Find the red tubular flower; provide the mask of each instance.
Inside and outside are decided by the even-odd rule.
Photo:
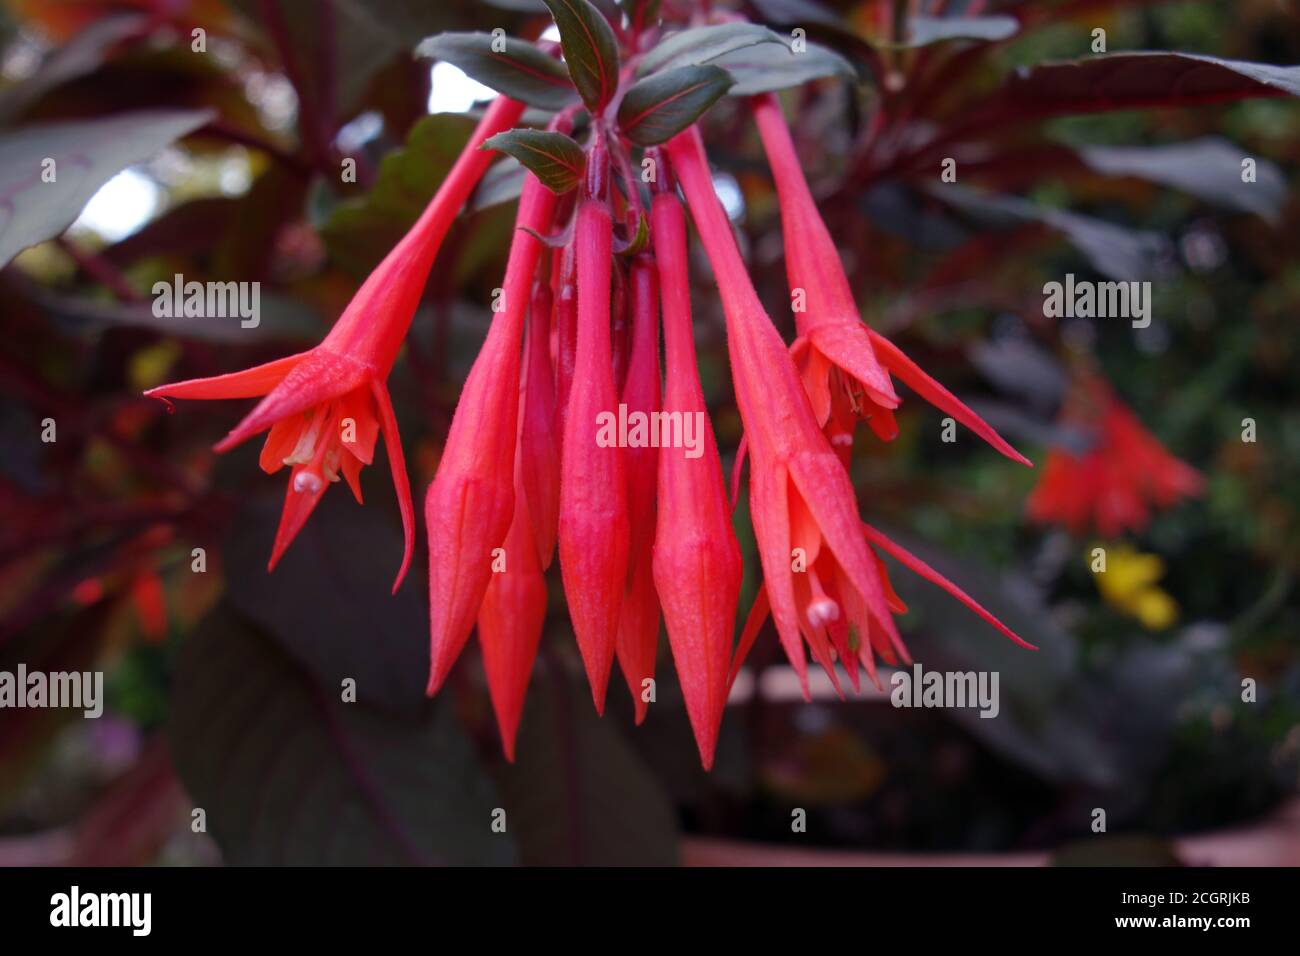
[[[267,570],[271,570],[307,520],[330,482],[345,478],[359,503],[362,499],[359,480],[361,466],[372,463],[376,438],[383,432],[404,528],[405,549],[393,590],[399,586],[409,566],[414,538],[413,508],[397,425],[385,383],[421,297],[426,278],[447,231],[493,157],[478,150],[483,140],[515,124],[524,105],[501,96],[490,106],[455,165],[420,219],[368,277],[323,342],[307,351],[236,373],[160,386],[144,394],[161,398],[210,399],[265,397],[214,449],[223,453],[262,431],[270,430],[259,461],[264,471],[273,473],[285,465],[292,467],[287,496]]]
[[[531,674],[542,634],[547,604],[547,589],[529,514],[528,499],[522,488],[524,457],[521,449],[515,468],[515,511],[504,544],[504,568],[493,573],[477,615],[477,629],[489,691],[507,760],[514,762],[516,737]]]
[[[653,552],[654,578],[683,695],[704,768],[711,769],[727,696],[733,625],[743,572],[741,554],[731,521],[718,451],[699,380],[692,332],[685,218],[675,194],[666,190],[654,198],[651,219],[663,304],[666,368],[663,410],[667,416],[680,415],[683,429],[689,419],[702,424],[697,436],[700,454],[693,458],[684,445],[660,449],[658,461],[658,520]],[[659,162],[662,183],[666,164]]]
[[[784,648],[808,694],[804,640],[838,689],[831,647],[847,662],[870,648],[891,662],[894,650],[907,659],[891,615],[903,608],[882,574],[882,565],[864,540],[852,484],[819,425],[790,356],[753,289],[715,190],[698,132],[692,128],[669,141],[667,148],[718,282],[726,318],[733,379],[751,457],[750,501],[754,527],[765,580],[765,595]],[[871,667],[870,652],[862,658]]]
[[[875,434],[887,441],[898,435],[892,410],[900,404],[889,377],[891,371],[938,409],[967,426],[1005,456],[1024,464],[1030,464],[964,403],[928,375],[884,337],[869,329],[861,320],[834,243],[816,207],[775,93],[752,98],[752,109],[776,184],[780,203],[789,284],[793,295],[802,297],[802,308],[796,307],[795,316],[800,339],[794,347],[801,359],[804,382],[819,424],[825,426],[834,418],[831,426],[841,442],[852,442],[851,423],[854,417],[865,418]]]
[[[1092,526],[1103,536],[1113,537],[1127,530],[1142,531],[1149,523],[1152,509],[1168,508],[1181,499],[1201,493],[1204,483],[1198,472],[1171,455],[1118,398],[1102,377],[1088,372],[1075,386],[1062,408],[1061,422],[1084,433],[1091,447],[1080,455],[1064,450],[1053,450],[1048,456],[1044,471],[1028,502],[1028,514],[1039,523],[1062,525],[1079,535]]]
[[[645,416],[646,434],[634,441],[636,424],[629,427],[629,446],[624,452],[630,526],[629,574],[621,610],[616,646],[618,660],[633,699],[638,724],[643,721],[647,711],[643,682],[653,678],[659,631],[660,607],[653,580],[652,551],[654,543],[658,448],[653,440],[654,416],[660,411],[659,300],[655,267],[648,255],[635,258],[630,270],[631,347],[622,398],[629,419],[638,412]]]
[[[615,649],[622,597],[627,572],[630,534],[623,450],[615,442],[606,444],[597,439],[602,414],[617,414],[618,395],[614,381],[610,336],[612,220],[607,201],[608,158],[599,139],[588,157],[586,191],[578,206],[574,241],[577,266],[577,345],[563,441],[558,539],[562,578],[576,637],[598,712],[602,712]]]
[[[426,494],[425,515],[428,530],[431,634],[431,669],[427,691],[431,696],[441,687],[469,636],[491,576],[492,551],[502,544],[515,513],[514,465],[517,434],[523,320],[531,295],[534,274],[543,245],[533,233],[546,234],[551,225],[557,197],[530,173],[525,180],[503,288],[504,307],[495,317],[463,388],[435,477]]]
[[[520,451],[523,461],[521,489],[526,496],[533,534],[542,570],[549,567],[553,555],[557,532],[559,499],[559,436],[556,409],[555,379],[550,359],[550,327],[553,297],[549,283],[540,282],[535,285],[529,311],[526,351],[526,373]]]
[[[735,393],[746,433],[751,463],[750,498],[752,518],[773,617],[783,645],[807,693],[806,660],[801,637],[838,687],[827,625],[841,619],[841,606],[826,594],[827,571],[855,593],[855,605],[866,609],[879,627],[890,627],[888,610],[874,561],[861,535],[855,497],[848,475],[820,428],[787,349],[759,301],[740,256],[729,223],[717,197],[698,132],[694,127],[668,141],[667,150],[718,282],[724,310]],[[852,621],[865,634],[867,620]],[[825,543],[827,562],[818,563]]]

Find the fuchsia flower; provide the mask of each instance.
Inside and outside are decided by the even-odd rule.
[[[618,409],[610,336],[610,309],[613,225],[608,202],[608,161],[604,146],[598,139],[587,160],[587,182],[576,210],[575,255],[577,266],[577,344],[563,439],[558,540],[562,578],[577,641],[598,711],[603,711],[606,688],[616,646],[631,540],[623,449],[615,445],[603,447],[598,443],[598,416]]]
[[[493,573],[478,611],[477,628],[488,686],[506,757],[513,763],[517,732],[536,654],[540,643],[547,604],[547,589],[527,497],[521,486],[524,457],[521,450],[515,464],[515,501],[513,518],[503,544],[502,567]]]
[[[861,418],[884,440],[896,435],[893,374],[1009,457],[1025,461],[978,417],[860,319],[848,280],[808,188],[774,96],[751,103],[776,181],[799,336],[788,349],[758,298],[716,194],[695,116],[729,89],[734,78],[716,66],[635,79],[636,64],[619,65],[618,40],[641,56],[640,25],[617,32],[585,5],[568,11],[565,57],[588,120],[575,125],[578,103],[562,109],[547,131],[520,132],[494,143],[527,165],[501,302],[462,391],[424,510],[429,540],[430,696],[442,687],[477,623],[487,683],[506,756],[511,759],[548,609],[546,571],[556,551],[574,636],[597,710],[602,712],[615,656],[631,693],[638,724],[647,715],[662,617],[702,764],[712,767],[730,683],[769,613],[806,693],[808,652],[839,688],[838,663],[857,688],[861,667],[876,681],[875,659],[910,661],[893,618],[906,610],[891,586],[878,549],[946,589],[1016,642],[1025,643],[933,569],[862,522],[849,472],[854,427]],[[425,216],[374,272],[325,341],[311,351],[234,375],[162,387],[150,394],[178,397],[266,397],[218,448],[223,450],[269,427],[263,468],[294,468],[272,565],[309,515],[329,481],[344,477],[360,498],[356,475],[384,434],[406,529],[405,572],[413,538],[411,501],[385,384],[442,237],[491,157],[477,147],[521,118],[522,105],[502,97],[493,104]],[[733,653],[733,629],[743,567],[693,347],[685,214],[675,192],[679,181],[723,301],[732,377],[750,459],[750,508],[764,581]],[[636,176],[633,149],[666,141],[645,155],[660,172],[647,193]],[[610,442],[609,418],[630,425]],[[587,129],[585,147],[566,135],[574,127]],[[660,313],[666,349],[660,370]]]
[[[863,617],[853,622],[865,637],[872,616],[880,628],[891,622],[877,571],[861,532],[853,491],[846,472],[820,428],[788,351],[757,297],[716,194],[700,136],[693,128],[669,141],[667,149],[718,283],[725,315],[736,398],[745,427],[751,463],[750,504],[768,598],[780,639],[806,690],[807,686],[805,640],[816,660],[835,678],[828,627],[843,621],[840,604],[827,595],[826,588],[846,585]],[[824,543],[829,560],[819,563]]]
[[[378,434],[383,433],[404,528],[405,550],[394,586],[395,592],[409,567],[414,538],[413,508],[397,425],[385,383],[409,327],[440,244],[492,158],[477,149],[483,141],[519,121],[524,105],[502,97],[494,102],[476,128],[466,148],[420,219],[366,280],[325,339],[313,349],[240,372],[160,386],[144,394],[161,398],[227,399],[264,396],[258,404],[215,448],[223,453],[262,431],[270,430],[260,458],[261,469],[271,474],[288,464],[291,470],[286,500],[268,567],[272,570],[317,505],[328,485],[343,476],[360,504],[362,497],[358,479],[361,467],[371,463]]]
[[[654,583],[660,600],[671,649],[689,717],[705,770],[711,768],[728,691],[733,628],[742,577],[742,559],[731,520],[716,442],[706,410],[696,364],[691,317],[685,218],[667,174],[660,174],[664,190],[653,198],[652,219],[655,255],[662,293],[667,374],[663,412],[680,414],[683,425],[690,415],[703,423],[700,457],[691,458],[683,447],[661,449],[658,461],[658,513],[653,555]]]
[[[441,686],[468,639],[492,574],[492,552],[502,545],[515,514],[515,462],[523,321],[531,297],[534,275],[543,245],[534,235],[549,232],[557,197],[529,173],[524,185],[503,288],[503,309],[497,314],[462,391],[435,478],[426,494],[425,515],[428,531],[431,632],[431,668],[427,691],[432,695]]]
[[[1181,499],[1201,494],[1205,482],[1197,471],[1171,455],[1116,396],[1108,383],[1096,373],[1083,373],[1068,395],[1061,414],[1061,424],[1081,430],[1088,442],[1087,451],[1077,454],[1063,449],[1050,452],[1042,475],[1029,500],[1028,513],[1036,522],[1061,525],[1078,535],[1093,527],[1102,536],[1113,537],[1127,530],[1141,531],[1150,523],[1152,510],[1169,508]]]
[[[799,337],[793,349],[801,361],[802,377],[819,424],[831,427],[841,444],[851,444],[853,419],[864,418],[880,439],[891,440],[899,433],[892,411],[900,404],[888,374],[892,372],[934,406],[970,428],[1002,454],[1025,465],[1030,464],[973,411],[911,361],[896,346],[861,322],[851,289],[828,230],[818,211],[796,155],[795,146],[774,93],[751,99],[752,110],[770,164],[780,200],[787,268]]]
[[[629,566],[616,643],[617,658],[633,699],[638,724],[644,720],[648,707],[645,681],[653,680],[660,622],[660,606],[653,579],[652,556],[656,528],[657,462],[660,450],[649,441],[625,449],[624,456],[628,486],[629,540]],[[621,401],[629,414],[639,412],[649,417],[660,410],[659,315],[658,282],[654,262],[648,255],[637,256],[630,268],[628,305],[631,316],[631,348]]]
[[[804,642],[838,688],[832,648],[848,668],[856,687],[858,658],[874,677],[874,656],[908,658],[891,616],[904,609],[889,586],[880,561],[867,545],[849,477],[820,427],[791,358],[755,293],[717,196],[698,132],[692,128],[669,141],[667,148],[717,280],[726,319],[734,385],[751,457],[750,504],[766,588],[746,628],[746,640],[752,641],[767,601],[785,651],[808,693]],[[927,576],[958,594],[956,587],[932,572]],[[1003,626],[1003,633],[1024,644]],[[743,641],[738,658],[748,649]]]

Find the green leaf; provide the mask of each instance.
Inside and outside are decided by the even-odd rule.
[[[322,685],[249,621],[224,604],[217,607],[182,646],[176,668],[170,730],[171,748],[176,769],[195,805],[205,810],[208,827],[230,865],[384,865],[417,863],[498,864],[514,862],[511,838],[491,831],[492,810],[501,804],[447,706],[427,705],[417,718],[400,719],[377,712],[361,702],[343,702],[341,686]],[[367,636],[359,631],[351,636],[361,643]]]
[[[593,711],[588,694],[549,665],[534,675],[521,725],[515,765],[502,764],[495,776],[507,813],[510,831],[518,842],[522,862],[529,865],[666,866],[678,863],[676,815],[662,784],[624,741],[610,719],[600,719]]]
[[[0,135],[0,268],[26,247],[58,236],[74,221],[87,202],[104,183],[128,166],[150,158],[166,146],[207,123],[213,117],[209,111],[138,111],[97,120],[79,120],[23,127]],[[51,169],[54,181],[46,182],[46,171]]]
[[[752,95],[794,87],[814,80],[837,76],[853,78],[857,75],[848,60],[820,44],[808,43],[802,52],[795,53],[783,38],[779,44],[762,43],[735,50],[714,58],[712,64],[726,69],[736,81],[730,91],[732,95]]]
[[[587,0],[546,0],[561,36],[561,44],[568,71],[584,102],[592,114],[599,114],[614,96],[619,80],[619,57],[616,37],[604,15]]]
[[[733,51],[764,43],[785,43],[782,37],[766,27],[757,24],[736,22],[688,29],[671,34],[645,55],[638,68],[638,75],[643,76],[666,69],[691,65],[702,65]]]
[[[663,143],[692,124],[733,86],[735,81],[727,71],[716,66],[683,66],[654,74],[638,82],[627,91],[620,105],[618,119],[621,131],[632,141],[644,147]]]
[[[575,92],[563,65],[531,44],[511,37],[494,38],[490,33],[443,33],[424,39],[416,49],[417,55],[439,59],[454,64],[474,79],[509,97],[542,109],[559,110],[574,99]]]
[[[514,158],[536,175],[543,185],[558,194],[567,193],[581,183],[585,169],[585,155],[580,145],[568,136],[557,132],[526,129],[514,129],[496,135],[486,140],[481,148],[501,151]]]

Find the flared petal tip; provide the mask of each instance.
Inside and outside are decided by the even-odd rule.
[[[710,772],[714,765],[721,720],[721,713],[716,720],[712,721],[710,726],[699,727],[693,726],[692,728],[700,758],[701,766],[704,772]]]
[[[315,483],[304,482],[300,488],[299,479],[309,477],[296,468],[288,484],[284,506],[267,567],[268,573],[274,570],[283,555],[302,529],[328,487],[328,483],[318,479]]]
[[[277,540],[273,548],[267,564],[267,574],[272,573],[278,565],[289,545],[289,540],[283,541]]]
[[[371,380],[370,388],[378,409],[381,430],[390,463],[390,470],[403,527],[404,550],[402,562],[393,585],[392,593],[396,594],[410,566],[415,539],[414,528],[414,507],[398,427],[387,389],[383,381]]]
[[[1038,647],[1026,641],[959,587],[920,558],[890,539],[877,529],[864,522],[861,526],[871,544],[878,546],[914,572],[944,590],[1018,646],[1028,650],[1038,650]],[[911,663],[905,647],[900,644],[898,648],[907,662]]]
[[[591,680],[592,699],[597,715],[603,717],[606,704],[607,695],[608,673],[605,680]]]
[[[433,698],[439,691],[445,682],[448,673],[444,671],[435,663],[431,668],[429,678],[426,687],[426,697]]]
[[[411,542],[407,541],[402,561],[391,589],[391,595],[395,596],[403,583],[410,566],[412,558],[411,549]]]
[[[799,679],[800,691],[805,703],[812,703],[812,698],[806,662],[801,664],[794,664],[794,668]]]
[[[143,397],[151,398],[162,403],[168,413],[171,414],[175,412],[175,404],[168,396],[166,386],[159,386],[154,388],[148,389],[142,393]]]
[[[507,763],[513,765],[516,761],[516,750],[519,716],[515,714],[512,720],[509,716],[503,717],[501,713],[496,714],[498,730],[501,739],[502,753]]]
[[[287,540],[283,540],[277,539],[274,545],[267,564],[267,574],[272,573],[278,565],[292,540],[292,537]]]

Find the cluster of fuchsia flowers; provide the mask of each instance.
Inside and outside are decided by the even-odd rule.
[[[268,431],[260,462],[267,473],[290,467],[286,500],[269,565],[274,566],[330,485],[342,476],[360,502],[358,476],[383,434],[406,535],[398,585],[412,560],[415,514],[387,384],[440,244],[499,148],[527,167],[498,311],[463,389],[424,511],[428,538],[431,659],[428,693],[440,689],[476,626],[505,751],[510,758],[547,610],[544,575],[556,553],[576,640],[599,711],[616,657],[642,719],[645,682],[654,676],[661,616],[703,763],[711,767],[726,699],[738,668],[768,615],[807,693],[807,652],[840,688],[837,660],[856,690],[863,670],[879,686],[874,660],[911,662],[893,618],[906,610],[891,586],[880,551],[941,586],[1014,641],[1025,643],[957,587],[861,519],[848,468],[859,420],[884,442],[897,436],[895,377],[1008,457],[1029,464],[963,403],[860,319],[847,275],[806,182],[778,99],[769,90],[746,97],[778,191],[790,289],[805,307],[795,312],[797,339],[788,347],[759,300],[714,185],[697,119],[736,82],[724,66],[688,61],[637,78],[638,68],[657,50],[713,55],[768,30],[732,21],[671,33],[642,5],[612,21],[585,0],[552,0],[564,59],[546,45],[473,34],[435,38],[467,63],[491,61],[502,93],[489,106],[454,167],[418,222],[367,279],[325,340],[308,351],[237,373],[161,386],[147,393],[164,398],[262,398],[216,451]],[[733,386],[745,433],[728,491],[697,372],[689,289],[687,224],[683,198],[713,273],[725,317]],[[704,420],[702,455],[680,447],[619,447],[598,440],[597,421],[619,407]],[[764,580],[737,643],[734,638],[743,564],[731,517],[747,457],[751,516]],[[553,107],[557,93],[571,97],[543,130],[515,130],[528,100]]]

